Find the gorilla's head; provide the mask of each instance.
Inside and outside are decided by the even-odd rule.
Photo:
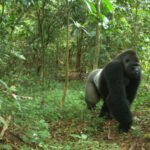
[[[124,67],[125,74],[129,77],[131,78],[135,78],[139,76],[140,74],[140,67],[139,60],[135,51],[131,50],[129,50],[125,52],[120,55],[116,58],[117,60],[121,61]]]

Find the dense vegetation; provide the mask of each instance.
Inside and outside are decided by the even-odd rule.
[[[115,0],[59,0],[0,0],[0,97],[0,149],[17,149],[21,150],[40,149],[48,150],[49,149],[63,149],[67,150],[76,149],[90,149],[115,150],[120,149],[141,150],[146,150],[150,149],[150,74],[150,4],[149,0],[125,0],[127,1]],[[114,120],[99,119],[98,115],[102,102],[99,105],[94,112],[89,111],[86,106],[84,100],[84,95],[85,81],[89,72],[95,68],[101,68],[117,55],[126,49],[134,48],[138,55],[140,60],[142,73],[142,81],[135,101],[131,109],[134,117],[134,122],[131,130],[127,133],[119,133],[117,129],[118,123]]]

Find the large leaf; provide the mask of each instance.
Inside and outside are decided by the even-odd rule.
[[[7,89],[8,93],[9,92],[11,91],[7,84],[7,83],[2,80],[0,80],[0,84],[6,89]]]
[[[23,55],[16,51],[12,51],[11,53],[18,58],[23,60],[27,60],[26,59]]]
[[[89,0],[85,0],[86,3],[89,10],[90,15],[91,15],[94,20],[100,20],[98,21],[103,22],[105,20],[106,16],[104,15],[108,15],[106,14],[114,12],[113,6],[111,2],[109,1],[111,0],[101,0],[101,8],[103,9],[101,9],[99,14],[97,14],[97,12],[96,8],[94,4],[95,3]]]
[[[102,9],[102,13],[106,15],[107,13],[112,12],[110,13],[114,12],[114,9],[112,3],[111,4],[110,0],[101,0]]]
[[[26,6],[28,5],[28,1],[26,0],[21,0],[23,5]]]
[[[89,0],[85,0],[85,1],[90,12],[91,13],[96,13],[97,12],[96,9],[95,5]]]
[[[86,30],[84,26],[79,23],[80,22],[75,21],[72,19],[73,22],[76,28],[81,29],[87,34],[89,35],[88,31]]]

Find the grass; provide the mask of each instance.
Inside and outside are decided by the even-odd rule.
[[[57,150],[61,149],[66,150],[78,149],[89,150],[102,150],[137,149],[150,149],[150,130],[149,126],[150,122],[150,107],[149,103],[150,95],[148,94],[149,88],[146,83],[142,83],[140,88],[136,99],[132,107],[133,117],[134,115],[134,121],[133,126],[129,133],[119,133],[117,129],[118,123],[114,120],[105,120],[98,117],[99,110],[102,104],[101,101],[94,112],[87,110],[84,100],[84,82],[78,81],[70,81],[68,89],[64,107],[62,108],[60,107],[60,103],[63,91],[63,83],[53,82],[45,89],[44,94],[39,86],[24,88],[18,91],[18,98],[14,99],[11,95],[7,96],[1,93],[1,116],[5,118],[11,114],[12,118],[8,129],[5,133],[0,145],[0,149],[17,149],[26,150],[39,149],[50,150],[48,149]],[[4,126],[0,123],[1,128]]]

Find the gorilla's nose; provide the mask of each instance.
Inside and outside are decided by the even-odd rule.
[[[132,68],[135,73],[138,74],[139,72],[139,67],[137,66],[133,66]]]

